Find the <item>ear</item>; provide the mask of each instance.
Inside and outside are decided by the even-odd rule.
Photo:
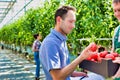
[[[59,15],[56,19],[57,23],[60,23],[61,21],[61,17]]]

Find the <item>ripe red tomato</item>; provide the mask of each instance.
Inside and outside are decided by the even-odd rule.
[[[97,62],[101,62],[102,59],[97,52],[91,55],[91,56],[86,59],[87,60]]]
[[[91,59],[91,61],[96,62],[98,62],[94,59]]]
[[[108,53],[108,51],[104,51],[99,53],[100,57],[105,58],[105,57]]]
[[[97,49],[97,45],[94,43],[93,43],[90,49],[91,51],[95,52]]]
[[[89,57],[85,60],[87,60],[91,61],[91,59],[93,58]]]
[[[98,61],[99,56],[98,53],[95,53],[91,55],[91,59],[95,59],[93,60]]]
[[[110,53],[115,57],[118,57],[118,53],[114,52]]]
[[[99,55],[98,53],[98,56],[97,61],[100,62],[102,61],[102,59]]]
[[[116,58],[111,54],[107,54],[105,57],[105,58],[109,58],[113,60]]]

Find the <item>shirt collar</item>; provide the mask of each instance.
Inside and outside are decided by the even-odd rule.
[[[63,35],[59,32],[54,29],[51,29],[51,33],[58,37],[60,40],[65,41],[67,40],[67,37]]]

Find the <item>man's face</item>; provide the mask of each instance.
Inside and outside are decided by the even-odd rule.
[[[119,22],[120,20],[120,2],[118,3],[113,3],[113,7],[114,15],[118,20]]]
[[[60,26],[61,32],[65,35],[69,34],[75,26],[76,16],[75,17],[75,12],[74,12],[71,10],[69,10],[64,19],[61,19],[61,23]]]

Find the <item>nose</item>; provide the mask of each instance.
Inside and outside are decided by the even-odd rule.
[[[72,26],[72,28],[75,28],[75,23],[73,23]]]

